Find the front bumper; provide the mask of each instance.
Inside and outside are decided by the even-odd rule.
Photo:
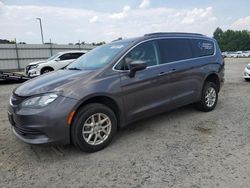
[[[19,139],[27,143],[32,144],[70,144],[70,129],[67,125],[68,116],[76,104],[77,100],[60,96],[56,100],[47,106],[43,108],[38,109],[24,108],[20,108],[20,105],[9,105],[8,114],[10,124],[11,122],[13,132]]]
[[[250,78],[250,70],[246,68],[245,68],[243,76],[245,78]]]
[[[27,74],[29,77],[35,77],[40,75],[40,70],[34,69],[32,69],[28,71]]]

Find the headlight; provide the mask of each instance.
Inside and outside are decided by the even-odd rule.
[[[250,70],[250,63],[248,66],[247,64],[247,69]]]
[[[39,108],[44,107],[53,102],[58,96],[57,94],[51,93],[49,94],[47,94],[35,97],[29,98],[22,102],[21,105],[22,107],[29,108]]]
[[[30,68],[31,69],[37,68],[39,65],[37,64],[35,65],[31,65]]]

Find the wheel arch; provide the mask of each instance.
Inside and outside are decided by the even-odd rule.
[[[42,73],[45,69],[49,69],[53,71],[54,71],[54,68],[50,66],[46,66],[42,68],[41,68],[40,72],[42,75]]]
[[[122,111],[121,107],[120,107],[118,102],[112,97],[108,96],[104,94],[100,94],[100,95],[91,96],[86,98],[82,100],[75,106],[74,110],[76,113],[80,110],[79,109],[88,104],[93,103],[97,103],[105,105],[111,109],[115,114],[117,119],[118,125],[118,127],[122,127],[123,117],[121,116],[122,112]],[[72,118],[75,118],[75,114],[74,117]]]
[[[219,92],[221,87],[220,78],[217,73],[213,72],[209,74],[208,74],[204,80],[203,84],[204,86],[207,81],[213,82],[217,87]]]

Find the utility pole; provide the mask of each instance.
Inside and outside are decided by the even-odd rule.
[[[16,57],[18,68],[19,72],[21,70],[20,63],[19,55],[17,43],[16,38],[13,40],[15,41],[15,45]]]
[[[39,21],[40,25],[40,28],[42,41],[42,44],[44,44],[43,30],[42,27],[42,22],[41,18],[35,18]]]

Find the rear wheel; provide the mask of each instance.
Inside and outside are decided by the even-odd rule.
[[[202,93],[201,100],[197,103],[196,104],[196,108],[201,111],[207,112],[212,111],[215,107],[217,103],[218,97],[218,89],[215,83],[211,82],[206,82],[203,88]]]
[[[71,128],[71,134],[72,140],[75,146],[79,148],[80,150],[88,152],[95,152],[100,150],[106,147],[111,141],[115,134],[117,130],[117,121],[116,117],[114,113],[111,109],[104,105],[96,103],[92,103],[94,104],[89,104],[80,109],[77,113]]]
[[[250,81],[250,78],[243,78],[247,81]]]

